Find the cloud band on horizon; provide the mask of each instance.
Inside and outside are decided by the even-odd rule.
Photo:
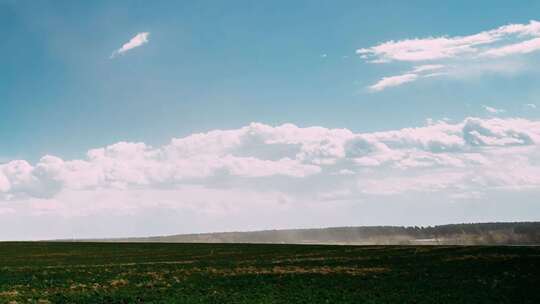
[[[290,123],[275,127],[257,123],[233,130],[218,130],[172,139],[169,144],[155,148],[142,143],[120,142],[109,146],[88,151],[86,159],[66,160],[46,154],[35,166],[24,160],[16,160],[0,165],[0,200],[13,202],[30,198],[53,198],[63,190],[82,191],[111,188],[123,190],[153,188],[168,188],[186,184],[212,187],[223,183],[231,185],[240,182],[250,188],[262,181],[275,190],[280,190],[280,183],[272,184],[271,179],[276,176],[294,183],[313,178],[327,180],[329,185],[348,184],[347,189],[352,189],[352,197],[364,194],[383,194],[407,191],[432,191],[449,188],[453,194],[471,191],[481,192],[493,187],[519,188],[524,187],[540,187],[540,167],[537,161],[540,157],[540,122],[523,119],[482,118],[468,118],[459,123],[435,122],[423,127],[371,133],[354,133],[346,129],[329,129],[321,127],[300,128]],[[514,167],[518,162],[521,169],[504,170],[509,166]],[[299,194],[294,191],[287,194],[292,196]]]

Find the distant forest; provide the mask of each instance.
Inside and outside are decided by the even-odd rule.
[[[482,223],[456,224],[420,227],[416,226],[408,227],[389,226],[345,227],[310,229],[272,230],[249,232],[232,232],[191,234],[137,238],[98,240],[102,241],[125,242],[171,242],[194,243],[277,243],[300,244],[347,244],[370,245],[416,245],[420,244],[437,245],[540,245],[540,222],[514,222],[510,223]]]

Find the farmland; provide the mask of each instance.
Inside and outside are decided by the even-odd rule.
[[[540,303],[540,293],[535,291],[540,284],[540,247],[498,246],[338,246],[257,244],[107,243],[30,242],[0,243],[0,303]]]

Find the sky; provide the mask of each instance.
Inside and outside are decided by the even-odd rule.
[[[540,1],[448,1],[442,4],[431,1],[47,1],[0,0],[0,223],[0,240],[143,236],[182,233],[314,227],[376,225],[430,225],[467,222],[540,220],[540,93]]]

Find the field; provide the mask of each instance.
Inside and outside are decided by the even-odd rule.
[[[342,246],[220,244],[72,243],[37,243],[0,243],[0,303],[407,303],[540,303],[540,247],[528,247]]]

